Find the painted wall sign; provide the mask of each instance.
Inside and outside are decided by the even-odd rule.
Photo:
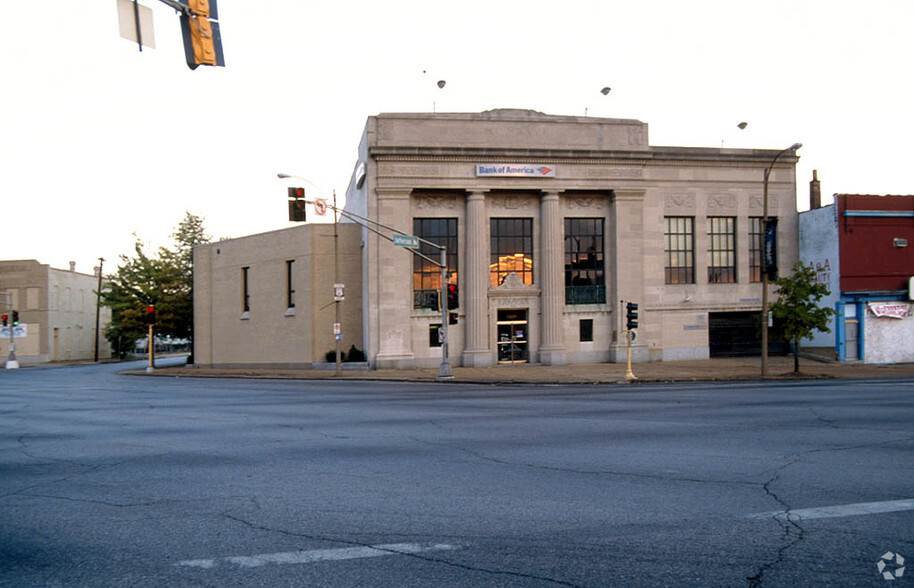
[[[519,164],[488,163],[484,164],[476,164],[476,177],[520,177],[543,178],[552,178],[556,177],[555,166],[543,164]]]
[[[910,313],[908,304],[904,303],[869,303],[868,306],[871,312],[877,317],[902,318],[908,317]]]

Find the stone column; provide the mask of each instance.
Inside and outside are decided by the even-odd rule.
[[[539,351],[540,361],[543,365],[564,365],[566,360],[563,339],[564,278],[563,269],[564,239],[558,191],[547,191],[541,196],[540,232],[541,247],[540,273],[542,285],[541,304],[542,319],[541,324],[542,330],[541,343]]]
[[[494,352],[489,349],[488,325],[488,261],[486,257],[489,234],[485,206],[485,191],[472,191],[467,195],[465,221],[465,262],[459,279],[463,293],[463,302],[465,306],[465,348],[462,355],[462,365],[475,367],[492,365]]]
[[[369,259],[368,273],[372,282],[369,295],[370,305],[368,324],[371,340],[377,341],[376,368],[414,368],[414,355],[411,348],[412,322],[410,317],[413,303],[410,287],[404,290],[403,284],[411,284],[413,263],[412,255],[386,241],[374,236],[376,256]],[[375,217],[379,222],[411,234],[410,189],[393,188],[389,189],[377,189],[377,207]]]
[[[612,202],[613,207],[609,230],[610,254],[611,266],[607,272],[607,277],[611,279],[611,286],[607,293],[608,302],[614,310],[614,322],[615,340],[610,349],[610,362],[615,363],[625,363],[627,359],[627,346],[625,337],[621,333],[625,323],[624,310],[619,302],[623,299],[639,303],[639,323],[644,326],[646,318],[646,306],[644,296],[644,253],[644,202],[647,191],[640,189],[614,189]],[[649,354],[645,345],[645,337],[639,337],[633,345],[633,361],[640,363],[647,361]],[[643,333],[643,327],[638,334]]]

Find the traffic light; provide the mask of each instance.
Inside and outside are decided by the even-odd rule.
[[[2,317],[2,326],[7,327],[8,325],[8,321],[9,317],[7,314],[3,314]]]
[[[449,312],[449,325],[454,325],[458,324],[458,313],[454,312]]]
[[[301,187],[288,187],[289,209],[289,221],[294,222],[306,222],[306,212],[305,207],[306,203],[305,199],[305,189]]]
[[[13,310],[12,313],[12,325],[14,326],[18,326],[19,324],[19,313],[17,310]]]
[[[633,302],[628,302],[626,306],[626,326],[629,331],[638,327],[638,304]]]
[[[155,324],[156,320],[155,313],[155,309],[154,305],[148,305],[145,310],[145,324],[150,325]]]
[[[186,62],[190,68],[194,69],[200,65],[225,66],[218,20],[216,0],[179,0],[180,4],[188,7],[188,11],[182,12],[180,19],[185,51]]]
[[[447,309],[454,309],[459,308],[459,302],[458,289],[456,284],[448,284],[447,289]]]

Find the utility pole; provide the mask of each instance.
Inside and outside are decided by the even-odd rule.
[[[104,259],[99,256],[98,278],[96,307],[95,328],[94,362],[99,362],[99,341],[100,333],[99,335],[100,323],[100,300],[102,285],[102,271]]]
[[[335,372],[337,377],[341,376],[341,342],[342,338],[341,325],[341,315],[340,304],[342,296],[336,295],[336,291],[334,298],[335,310],[335,325],[340,332],[335,332]],[[333,196],[333,206],[334,222],[333,226],[334,260],[334,286],[335,290],[339,287],[339,257],[338,240],[339,242],[337,203],[335,187],[332,192]]]

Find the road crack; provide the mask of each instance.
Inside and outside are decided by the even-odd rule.
[[[759,588],[762,584],[766,572],[770,571],[783,563],[785,554],[804,539],[805,530],[790,513],[791,507],[772,489],[772,485],[778,481],[783,471],[799,463],[800,459],[796,457],[788,463],[780,467],[763,486],[766,495],[777,503],[782,508],[783,512],[779,512],[771,517],[783,528],[782,543],[778,549],[773,561],[767,562],[758,567],[756,574],[746,578],[748,588]]]

